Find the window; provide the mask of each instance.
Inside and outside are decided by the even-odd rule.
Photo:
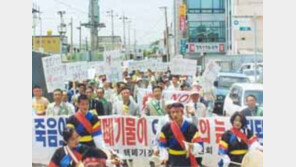
[[[223,21],[209,21],[205,22],[189,22],[189,42],[225,42],[225,22]]]
[[[188,12],[191,13],[224,13],[225,11],[225,0],[187,0],[187,4]]]

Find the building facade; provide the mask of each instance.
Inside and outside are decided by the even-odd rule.
[[[232,54],[247,54],[245,53],[253,54],[255,49],[255,41],[256,43],[256,51],[262,54],[263,50],[263,0],[236,0],[232,2],[232,15],[233,13],[232,20],[232,38],[231,42],[233,46],[232,50]],[[254,40],[256,35],[256,41]]]
[[[177,18],[175,22],[176,44],[175,46],[178,48],[179,54],[183,55],[187,58],[197,59],[199,65],[202,65],[204,56],[217,55],[225,55],[228,47],[227,44],[227,37],[228,31],[227,27],[226,0],[176,0],[177,9],[175,13]]]

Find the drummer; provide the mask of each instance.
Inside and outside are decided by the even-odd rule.
[[[79,139],[80,137],[76,131],[72,128],[67,128],[61,133],[63,134],[64,144],[65,142],[64,146],[57,149],[52,157],[48,167],[73,167],[81,165],[82,161],[82,155],[88,148],[87,146],[81,145],[79,143]]]
[[[219,167],[241,167],[238,165],[232,164],[231,162],[241,163],[244,156],[249,150],[258,149],[262,151],[263,151],[263,147],[259,144],[257,137],[254,135],[252,131],[247,128],[247,121],[245,116],[239,112],[236,112],[231,116],[230,121],[232,125],[232,128],[224,133],[219,143],[219,151],[218,153],[221,157],[221,159],[219,163],[218,162]]]

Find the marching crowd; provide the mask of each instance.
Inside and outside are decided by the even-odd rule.
[[[203,150],[203,142],[196,126],[199,118],[213,116],[212,110],[215,98],[214,91],[210,92],[204,92],[201,83],[201,74],[197,71],[194,77],[171,75],[170,71],[162,72],[154,72],[150,69],[145,72],[137,70],[130,73],[123,71],[123,81],[115,83],[109,82],[105,75],[97,76],[93,79],[80,82],[68,82],[67,89],[63,88],[53,90],[53,102],[50,103],[49,100],[42,95],[42,88],[36,84],[33,88],[32,114],[39,116],[55,116],[64,115],[69,116],[67,123],[67,127],[63,132],[63,138],[66,146],[57,149],[49,163],[49,167],[66,166],[84,166],[91,167],[117,165],[128,166],[132,166],[131,160],[122,161],[111,149],[111,158],[108,158],[106,154],[102,150],[106,147],[103,141],[100,122],[97,116],[114,115],[125,115],[141,117],[146,116],[167,116],[167,121],[158,134],[158,143],[154,150],[154,156],[158,156],[161,164],[168,166],[202,166],[201,162],[201,158],[196,158],[197,154]],[[237,112],[230,118],[233,128],[225,132],[220,141],[219,146],[219,155],[221,155],[221,160],[218,165],[221,166],[238,166],[231,162],[241,163],[243,156],[247,153],[248,149],[258,149],[263,151],[262,146],[258,142],[256,136],[246,127],[246,116],[263,115],[263,111],[258,109],[255,96],[251,95],[246,98],[248,108]],[[190,92],[190,101],[184,105],[180,102],[169,100],[164,100],[163,95],[163,90],[182,91],[186,91]],[[152,91],[152,95],[145,101],[144,110],[140,110],[140,101],[137,101],[138,91],[142,88],[146,88]]]

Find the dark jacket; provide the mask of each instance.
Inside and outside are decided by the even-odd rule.
[[[95,109],[97,113],[98,116],[100,116],[104,115],[105,112],[104,111],[103,103],[100,101],[95,99],[91,99],[89,102],[89,110],[91,110]]]

